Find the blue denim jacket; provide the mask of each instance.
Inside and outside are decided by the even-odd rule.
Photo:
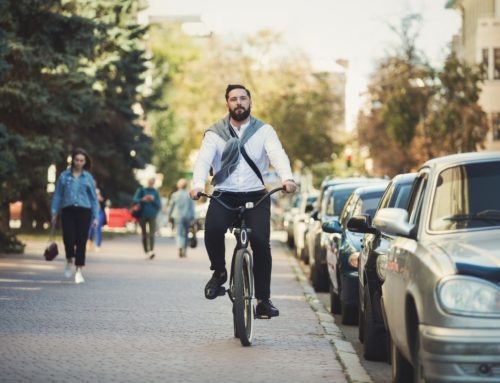
[[[53,216],[59,213],[61,209],[70,206],[88,208],[92,210],[92,219],[98,218],[98,205],[95,182],[91,174],[84,170],[79,177],[75,177],[72,175],[71,168],[69,168],[62,172],[57,182],[55,192],[52,199],[51,214]]]

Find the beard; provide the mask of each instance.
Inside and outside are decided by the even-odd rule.
[[[230,117],[236,121],[240,122],[246,120],[249,116],[251,112],[251,107],[249,106],[247,110],[242,107],[235,108],[234,110],[229,109],[229,111]]]

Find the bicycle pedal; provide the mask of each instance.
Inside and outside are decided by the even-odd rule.
[[[265,315],[255,315],[255,319],[266,319],[270,320],[272,317]]]
[[[226,294],[226,290],[224,286],[220,286],[219,289],[218,296],[224,296]]]

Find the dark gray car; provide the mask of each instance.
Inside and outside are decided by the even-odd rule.
[[[447,156],[428,161],[420,170],[411,192],[408,210],[393,208],[378,210],[372,224],[381,231],[397,237],[392,243],[385,265],[379,265],[379,271],[385,280],[382,286],[382,308],[391,339],[391,357],[394,382],[500,382],[500,152],[484,152]]]

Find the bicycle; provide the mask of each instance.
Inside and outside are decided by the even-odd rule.
[[[253,321],[256,316],[255,311],[254,283],[253,270],[253,255],[248,248],[251,233],[251,229],[246,226],[244,217],[245,211],[255,208],[274,193],[285,190],[283,187],[273,189],[265,194],[262,198],[255,203],[251,202],[247,202],[245,206],[233,207],[227,205],[216,196],[200,192],[198,193],[198,197],[203,196],[214,200],[226,209],[233,211],[238,211],[238,217],[235,226],[228,228],[235,236],[237,242],[233,253],[229,283],[227,290],[224,286],[220,286],[219,297],[227,294],[233,305],[233,322],[234,336],[240,339],[242,346],[250,346],[252,342],[253,332]],[[259,317],[259,319],[271,319],[268,317]]]

